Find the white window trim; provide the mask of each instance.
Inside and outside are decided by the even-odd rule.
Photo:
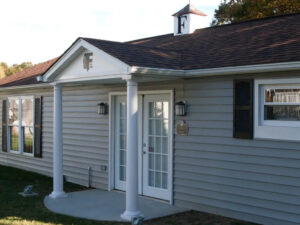
[[[8,97],[7,112],[7,148],[9,153],[17,154],[27,156],[33,157],[34,155],[34,144],[35,146],[34,139],[34,125],[35,117],[34,119],[35,114],[34,109],[35,111],[35,105],[34,96],[11,96],[13,97]],[[25,99],[32,99],[33,103],[33,126],[33,146],[32,144],[33,149],[32,153],[28,153],[24,152],[24,149],[22,137],[22,100]],[[9,120],[9,108],[10,106],[9,101],[12,100],[16,100],[16,98],[19,102],[19,110],[18,114],[19,122],[18,126],[19,130],[19,147],[18,151],[12,150],[11,149],[10,142],[10,138],[9,125],[10,127]]]
[[[261,139],[285,140],[290,141],[300,141],[300,121],[282,121],[264,120],[264,105],[287,105],[283,103],[282,104],[278,103],[275,104],[271,103],[265,103],[265,99],[264,90],[267,88],[286,88],[290,89],[295,88],[300,88],[300,78],[295,78],[293,79],[273,79],[255,80],[254,91],[254,138]]]

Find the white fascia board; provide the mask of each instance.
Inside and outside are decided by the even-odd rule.
[[[297,62],[275,63],[271,64],[249,65],[246,66],[230,67],[215,68],[209,69],[203,69],[189,70],[185,71],[185,75],[187,78],[190,77],[202,77],[206,76],[225,75],[231,75],[245,73],[257,73],[270,72],[289,71],[296,70],[300,70],[300,63],[299,61]]]
[[[300,70],[300,62],[298,61],[296,62],[277,63],[271,64],[249,65],[248,66],[226,67],[206,69],[184,70],[162,69],[158,68],[136,67],[131,67],[131,74],[138,76],[139,75],[148,75],[157,76],[155,75],[164,76],[169,76],[185,78],[202,77],[212,76],[225,75],[231,75],[240,74],[253,73],[274,72],[285,71]]]
[[[37,88],[49,87],[52,85],[49,83],[42,83],[42,84],[26,85],[16,86],[4,87],[0,87],[0,93],[1,91],[10,90],[22,89]]]
[[[54,81],[55,84],[66,84],[79,83],[93,81],[99,81],[100,84],[102,80],[104,83],[105,81],[112,80],[117,80],[119,79],[120,81],[125,80],[131,79],[131,76],[129,75],[117,74],[113,75],[115,74],[111,75],[106,75],[99,78],[99,76],[89,77],[88,81],[86,78],[81,78],[69,80],[64,80]]]
[[[64,53],[64,55],[57,61],[56,61],[54,65],[52,65],[50,69],[42,76],[40,80],[45,82],[52,81],[52,79],[51,79],[55,74],[56,71],[64,65],[69,57],[78,51],[80,47],[80,43],[82,42],[82,39],[78,39],[68,51]]]
[[[69,62],[75,57],[81,53],[86,49],[90,51],[94,52],[98,54],[102,57],[108,60],[113,64],[119,67],[124,71],[124,75],[128,74],[130,70],[130,66],[118,59],[101,50],[93,45],[82,39],[78,39],[73,45],[56,63],[43,75],[41,80],[45,82],[49,82],[55,81],[55,77],[58,75],[61,70],[61,68],[63,68],[68,65]]]
[[[146,67],[142,67],[132,66],[131,69],[130,74],[135,75],[152,75],[169,76],[183,77],[185,76],[185,72],[184,70],[166,69],[154,68]]]

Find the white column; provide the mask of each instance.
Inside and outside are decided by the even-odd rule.
[[[56,84],[54,87],[54,108],[53,129],[53,191],[50,195],[51,198],[57,198],[66,197],[66,195],[64,191],[63,190],[63,162],[62,129],[62,89],[61,85]]]
[[[138,104],[137,83],[129,79],[127,82],[127,152],[126,175],[126,208],[125,213],[121,214],[121,218],[130,221],[136,217],[142,216],[141,212],[138,209]]]

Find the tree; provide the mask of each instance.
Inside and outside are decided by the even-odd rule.
[[[213,26],[216,25],[228,24],[247,20],[268,17],[279,15],[294,13],[300,12],[300,0],[223,0],[219,6],[215,11],[214,18],[211,25]]]
[[[5,77],[6,75],[5,70],[6,72],[7,67],[8,67],[6,63],[0,62],[0,79]]]
[[[24,62],[20,64],[13,64],[12,66],[8,67],[6,63],[2,62],[0,62],[0,78],[2,78],[6,76],[8,76],[21,71],[30,67],[34,65],[30,62]]]

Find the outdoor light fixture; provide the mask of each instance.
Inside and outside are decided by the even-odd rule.
[[[175,106],[175,112],[176,116],[185,116],[186,114],[186,106],[185,102],[181,101],[179,102],[177,102]]]
[[[108,112],[108,105],[107,104],[102,102],[103,103],[99,103],[98,106],[97,114],[98,113],[100,115],[106,115]]]

